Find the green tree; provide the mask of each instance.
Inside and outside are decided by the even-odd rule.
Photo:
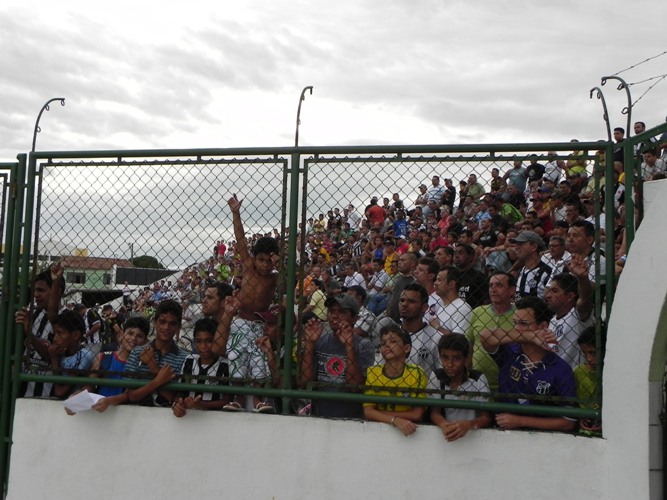
[[[165,269],[164,267],[155,257],[146,255],[142,255],[137,257],[132,260],[132,264],[136,267],[142,268]]]

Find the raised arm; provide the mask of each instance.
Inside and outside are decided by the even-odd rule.
[[[518,330],[514,328],[509,330],[499,329],[485,329],[480,333],[481,345],[487,352],[492,353],[496,352],[499,346],[512,343],[533,344],[540,346],[547,350],[551,350],[548,344],[557,342],[557,338],[551,331],[540,328],[533,330]]]
[[[231,324],[235,315],[237,314],[241,304],[239,299],[233,295],[225,297],[223,308],[223,314],[216,330],[212,347],[212,351],[219,356],[227,357],[226,348],[230,333]]]
[[[567,266],[570,273],[574,275],[577,279],[578,285],[578,297],[576,305],[576,309],[581,319],[584,320],[588,319],[594,308],[594,287],[589,278],[589,267],[585,258],[579,255],[572,255],[571,259]]]
[[[345,371],[345,379],[347,384],[352,385],[360,385],[364,383],[365,379],[365,375],[362,371],[355,347],[353,325],[344,324],[335,333],[338,338],[345,347],[345,351],[347,360],[347,365]]]
[[[63,280],[64,268],[61,262],[57,262],[51,265],[50,271],[52,280],[51,290],[49,295],[49,299],[47,307],[47,314],[49,322],[56,321],[61,306],[62,290],[61,285]]]
[[[228,200],[228,204],[231,210],[233,221],[234,232],[237,244],[236,245],[237,253],[243,263],[247,263],[250,257],[249,251],[248,250],[245,232],[240,214],[240,210],[242,201],[238,199],[236,193]]]
[[[322,333],[323,329],[322,323],[319,320],[312,318],[305,324],[304,329],[303,342],[304,346],[302,354],[299,373],[297,381],[298,387],[304,388],[308,382],[316,380],[316,365],[315,346]]]

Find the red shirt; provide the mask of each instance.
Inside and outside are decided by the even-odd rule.
[[[375,226],[382,225],[386,217],[386,210],[378,205],[372,205],[367,212],[367,216],[371,226]]]

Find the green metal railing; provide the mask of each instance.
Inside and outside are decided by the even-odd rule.
[[[9,459],[11,444],[13,412],[15,400],[12,383],[16,380],[16,369],[21,359],[15,355],[16,326],[14,320],[14,313],[17,309],[17,295],[20,288],[25,285],[25,276],[20,282],[18,270],[18,258],[21,242],[20,238],[22,221],[24,192],[23,180],[25,176],[26,155],[18,155],[18,163],[8,163],[0,164],[0,170],[9,172],[9,183],[3,191],[3,212],[6,216],[4,222],[3,246],[4,262],[2,280],[2,296],[0,304],[0,357],[0,434],[0,479],[5,494],[9,468]]]
[[[319,211],[326,202],[325,195],[345,199],[366,200],[373,194],[394,191],[397,186],[414,189],[435,171],[475,172],[483,183],[488,182],[491,166],[500,166],[534,152],[544,161],[544,151],[555,151],[564,160],[574,145],[567,143],[461,145],[420,145],[327,147],[245,148],[220,149],[41,152],[19,155],[17,164],[0,165],[10,171],[12,194],[7,200],[7,214],[1,319],[4,329],[0,345],[3,355],[0,361],[2,390],[0,473],[5,486],[11,446],[12,417],[20,383],[29,381],[80,384],[90,382],[87,378],[22,374],[20,369],[23,344],[13,319],[14,311],[28,303],[28,285],[35,276],[40,233],[59,230],[48,222],[55,212],[49,212],[63,187],[53,184],[58,178],[66,187],[77,182],[77,171],[87,177],[93,172],[119,172],[119,177],[150,168],[163,169],[171,175],[177,171],[207,173],[206,181],[220,178],[225,182],[216,185],[220,197],[210,203],[225,204],[221,191],[243,193],[249,186],[280,185],[280,209],[266,217],[257,217],[249,226],[262,227],[272,221],[280,221],[281,233],[286,239],[286,266],[281,290],[285,290],[285,332],[292,332],[296,324],[294,291],[304,262],[299,250],[296,227],[306,219],[306,210]],[[406,403],[406,397],[368,397],[357,392],[339,393],[294,389],[291,376],[285,376],[283,387],[277,388],[223,385],[206,387],[206,391],[233,394],[261,395],[288,401],[295,398]],[[614,253],[613,180],[613,162],[607,159],[605,173],[606,240],[604,249],[609,261],[606,272],[606,318],[611,313],[615,284],[613,257]],[[626,224],[628,250],[632,242],[635,228],[633,191],[635,167],[631,146],[667,130],[667,124],[626,141]],[[519,411],[526,414],[600,419],[601,409],[522,405]],[[495,402],[483,403],[426,398],[413,401],[419,405],[499,411],[518,411],[516,405]],[[613,158],[614,144],[609,142],[583,142],[576,144],[577,150],[585,151],[587,161],[596,162],[595,151],[603,150],[608,159]],[[95,379],[95,384],[133,388],[141,385],[142,381]],[[291,355],[285,355],[283,370],[287,375],[297,372]],[[186,391],[203,389],[199,384],[170,384],[169,388]],[[113,178],[105,176],[95,196],[104,196]],[[601,318],[603,303],[599,288],[596,292],[596,317]],[[284,340],[284,352],[293,353],[294,339],[289,333]],[[83,217],[83,213],[70,213],[74,219]],[[600,245],[596,245],[596,260],[600,258]],[[104,201],[106,207],[114,206],[112,199]],[[177,265],[186,265],[186,255]]]

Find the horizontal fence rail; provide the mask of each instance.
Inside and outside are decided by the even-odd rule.
[[[618,270],[613,258],[618,246],[617,223],[626,226],[625,251],[629,250],[636,225],[634,205],[641,202],[641,162],[634,149],[644,152],[648,139],[667,130],[663,125],[618,145],[602,142],[522,144],[381,146],[46,152],[31,153],[22,185],[5,183],[5,190],[18,192],[18,206],[9,198],[5,245],[3,285],[4,321],[8,332],[16,328],[15,337],[3,336],[3,438],[11,437],[11,398],[31,384],[141,388],[147,381],[112,377],[104,367],[93,380],[62,367],[54,370],[36,350],[24,349],[19,327],[13,327],[13,313],[28,305],[31,331],[36,332],[37,313],[46,306],[37,302],[35,278],[56,262],[64,266],[62,303],[80,314],[86,328],[81,352],[97,353],[112,350],[126,320],[133,317],[150,320],[146,346],[173,332],[181,363],[187,354],[208,351],[194,329],[199,320],[212,316],[221,321],[212,333],[217,351],[228,363],[222,377],[189,378],[210,384],[178,382],[180,375],[161,389],[185,396],[189,393],[221,394],[226,403],[247,398],[276,406],[283,413],[297,412],[310,402],[436,407],[600,420],[603,318],[609,317]],[[552,251],[540,206],[548,205],[560,217],[570,217],[565,179],[577,190],[577,164],[586,172],[584,196],[574,196],[581,218],[592,217],[596,238],[588,265],[595,292],[589,324],[595,328],[596,387],[593,393],[575,398],[519,394],[512,397],[543,404],[510,404],[498,383],[497,366],[481,345],[483,329],[513,328],[511,314],[490,321],[472,314],[478,304],[489,304],[488,282],[494,271],[519,272],[515,239],[525,230],[538,230],[544,252]],[[383,363],[380,330],[391,325],[391,315],[407,329],[408,307],[395,292],[396,278],[374,291],[371,283],[384,271],[391,276],[403,266],[387,247],[409,245],[409,250],[432,254],[439,267],[454,264],[461,269],[463,256],[440,251],[438,247],[460,248],[469,243],[466,228],[473,227],[474,266],[483,277],[476,303],[457,281],[459,295],[471,308],[439,317],[428,303],[426,321],[434,327],[466,335],[472,343],[469,365],[484,372],[491,386],[483,391],[443,391],[427,372],[428,383],[408,390],[388,390],[388,395],[364,394],[374,382],[345,380],[345,366],[306,338],[323,338],[328,333],[307,333],[318,320],[332,322],[324,299],[339,295],[342,286],[353,297],[357,283],[367,290],[357,298],[365,308],[354,334],[363,340],[363,368]],[[532,154],[539,165],[553,161],[562,169],[554,186],[541,182],[518,190],[524,201],[509,197],[515,161],[529,168]],[[412,361],[429,372],[442,365],[433,339],[413,341]],[[126,283],[117,279],[117,271],[145,267],[163,268],[165,279],[150,283]],[[164,300],[175,299],[184,310],[181,323],[170,330],[152,319]],[[453,219],[446,224],[448,207],[440,194],[434,207],[427,203],[435,177],[450,179],[457,193],[449,205]],[[574,338],[560,339],[564,358],[572,368],[584,362]],[[471,174],[492,198],[478,197],[471,206],[461,194],[464,181],[471,182]],[[374,195],[386,212],[374,223],[365,211]],[[220,282],[236,288],[235,298],[207,295]],[[626,151],[623,170],[615,174],[611,158],[620,146]],[[262,260],[262,238],[274,238],[278,245]],[[129,362],[143,374],[151,372],[139,359],[142,347]],[[490,206],[493,220],[489,232],[480,228],[487,217],[477,217]],[[313,362],[330,361],[327,367],[307,365],[304,356],[314,345]],[[620,173],[625,175],[625,192],[614,190]],[[54,343],[55,331],[37,333]],[[234,315],[234,322],[223,326],[225,314]],[[464,323],[444,321],[462,315]],[[474,329],[466,323],[479,319]],[[374,269],[374,258],[383,261]]]

